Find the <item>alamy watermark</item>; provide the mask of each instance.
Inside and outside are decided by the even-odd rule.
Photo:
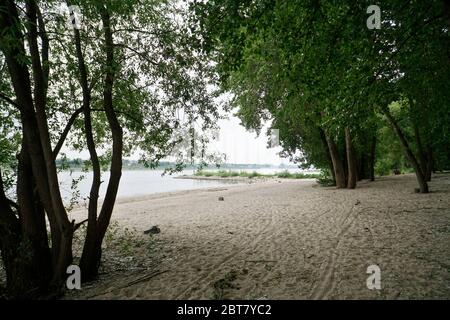
[[[370,5],[367,9],[366,14],[372,14],[368,17],[366,22],[367,28],[371,30],[376,29],[381,29],[381,11],[379,6],[377,5]]]
[[[80,290],[81,288],[81,271],[79,266],[75,265],[71,265],[67,268],[66,272],[69,276],[67,277],[66,284],[67,289],[72,290],[77,289],[75,290]]]
[[[269,144],[270,148],[278,147],[280,145],[279,141],[280,143],[279,137],[280,137],[279,133],[279,129],[271,129],[270,132],[270,137]]]
[[[82,16],[81,13],[80,7],[77,5],[71,5],[69,6],[62,6],[60,7],[60,11],[63,16],[67,16],[67,20],[66,24],[68,28],[73,29],[81,29]]]
[[[367,269],[366,273],[371,275],[367,278],[366,282],[367,288],[370,290],[381,290],[381,271],[379,266],[377,265],[369,265]]]

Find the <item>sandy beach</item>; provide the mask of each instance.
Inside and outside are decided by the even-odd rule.
[[[450,174],[438,174],[433,177],[430,194],[415,194],[416,181],[413,175],[383,177],[374,182],[362,181],[355,190],[328,188],[321,187],[313,180],[272,179],[253,184],[235,185],[219,188],[158,194],[146,197],[119,199],[112,216],[120,227],[134,229],[142,237],[151,239],[156,247],[150,252],[141,249],[140,258],[150,262],[147,269],[102,275],[99,282],[84,287],[81,291],[69,294],[67,298],[114,299],[386,299],[450,299]],[[367,267],[374,264],[381,269],[381,290],[369,290],[366,285]],[[144,235],[143,231],[157,225],[162,232],[152,235]],[[84,218],[84,211],[78,210],[71,215],[79,221]]]

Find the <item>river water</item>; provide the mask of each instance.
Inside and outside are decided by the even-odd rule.
[[[162,175],[164,170],[123,170],[118,193],[118,197],[129,197],[140,196],[164,192],[199,189],[203,188],[224,186],[237,182],[210,180],[178,179],[174,177],[181,175],[189,175],[193,174],[193,170],[186,170],[180,173]],[[78,179],[82,176],[85,177],[76,185],[81,199],[86,198],[89,194],[90,188],[92,181],[92,172],[85,173],[77,171],[70,172],[68,171],[59,172],[61,191],[64,201],[69,201],[74,191],[71,189],[72,181]],[[264,174],[270,174],[283,171],[285,169],[271,168],[247,169],[238,169],[235,171],[247,171],[251,172],[255,171]],[[109,172],[102,172],[102,182],[100,190],[100,198],[104,196],[107,186],[109,176]],[[298,172],[298,169],[289,169],[289,172]]]

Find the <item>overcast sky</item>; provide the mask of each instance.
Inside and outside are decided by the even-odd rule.
[[[219,140],[212,145],[212,148],[226,154],[227,158],[227,163],[252,164],[269,164],[273,165],[286,164],[291,164],[288,159],[281,158],[277,154],[281,151],[281,147],[267,148],[268,137],[266,135],[266,129],[265,127],[258,138],[255,133],[246,131],[240,124],[240,120],[232,115],[229,119],[219,121],[220,131],[219,136]],[[76,158],[89,159],[89,154],[87,150],[80,153],[63,148],[63,152],[70,158]],[[137,160],[137,155],[130,158]]]
[[[219,121],[220,131],[219,141],[214,146],[227,155],[227,163],[258,164],[270,164],[274,165],[285,164],[290,164],[289,160],[279,157],[278,154],[281,150],[281,147],[268,148],[268,138],[266,135],[267,128],[263,129],[258,138],[255,132],[247,132],[244,127],[239,124],[240,122],[238,118],[232,116],[230,119]]]

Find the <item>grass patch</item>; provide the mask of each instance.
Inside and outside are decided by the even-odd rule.
[[[237,272],[234,270],[232,270],[226,274],[223,278],[215,282],[214,282],[213,286],[214,290],[214,294],[213,298],[216,300],[223,300],[225,295],[226,291],[230,289],[238,289],[238,288],[234,283],[234,282],[237,278]]]
[[[255,171],[251,172],[239,171],[241,172],[236,171],[226,170],[220,170],[218,171],[197,171],[194,176],[215,177],[227,178],[234,177],[245,177],[249,178],[260,177],[271,176],[258,173]]]
[[[280,173],[276,174],[278,178],[297,179],[308,179],[319,178],[320,176],[320,174],[311,173],[313,174],[307,173],[291,173],[286,170]]]
[[[151,264],[156,260],[157,252],[157,241],[152,237],[146,236],[134,229],[120,227],[117,221],[111,221],[106,232],[102,246],[102,259],[100,272],[106,273],[115,271],[128,270],[146,267]],[[81,257],[87,229],[87,225],[83,224],[74,235],[73,244],[73,249],[74,261],[78,262]]]
[[[150,239],[145,238],[138,233],[135,229],[123,228],[120,227],[116,220],[110,223],[110,224],[105,235],[104,244],[108,247],[113,247],[122,255],[127,256],[131,256],[135,253],[136,249],[146,246],[150,252],[152,248],[152,243]]]

